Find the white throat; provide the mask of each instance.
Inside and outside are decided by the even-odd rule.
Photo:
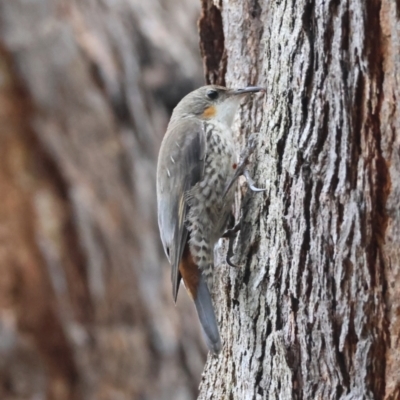
[[[226,100],[216,106],[216,113],[214,119],[218,121],[231,127],[232,124],[242,96],[234,96]]]

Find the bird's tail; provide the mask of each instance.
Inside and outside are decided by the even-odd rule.
[[[221,349],[221,342],[217,323],[210,293],[207,285],[202,273],[200,273],[199,282],[198,281],[197,292],[194,297],[194,301],[199,318],[206,340],[207,345],[210,351],[215,354],[219,353]]]

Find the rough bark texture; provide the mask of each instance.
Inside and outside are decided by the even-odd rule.
[[[171,297],[169,269],[160,245],[156,221],[155,190],[155,163],[157,151],[171,109],[182,96],[203,83],[196,28],[200,5],[183,1],[129,0],[106,1],[39,0],[0,0],[0,396],[1,400],[32,399],[78,400],[83,399],[195,399],[206,353],[192,306],[181,294],[177,311]]]
[[[211,35],[208,30],[201,34],[209,81],[224,80],[229,87],[250,84],[266,85],[267,95],[243,106],[237,122],[238,145],[243,146],[247,135],[254,131],[261,132],[253,166],[257,185],[268,188],[264,194],[248,193],[243,187],[238,195],[237,214],[241,208],[245,221],[235,246],[237,269],[228,267],[223,260],[227,243],[221,242],[215,287],[215,297],[224,347],[222,354],[217,359],[209,356],[201,386],[200,399],[400,399],[400,125],[400,3],[392,0],[321,1],[203,0],[203,10],[213,9],[199,27],[211,27],[220,19],[222,26],[215,27],[218,37],[224,36],[224,52],[217,41],[218,54],[226,54],[226,75],[215,79],[216,68],[207,62],[215,50],[207,39]]]

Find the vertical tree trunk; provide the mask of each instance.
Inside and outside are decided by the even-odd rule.
[[[224,349],[218,358],[208,357],[199,399],[400,399],[400,245],[400,116],[398,105],[400,94],[400,4],[392,0],[324,1],[202,0],[203,16],[200,23],[203,55],[209,81],[226,82],[227,86],[266,85],[267,93],[264,99],[254,99],[243,106],[237,123],[238,143],[242,147],[249,133],[259,131],[259,141],[253,167],[257,184],[268,189],[263,195],[240,190],[240,203],[244,223],[235,246],[237,269],[228,267],[223,260],[226,243],[220,243],[215,292]],[[217,41],[208,40],[214,28]]]
[[[198,40],[194,27],[198,16],[199,4],[164,0],[97,1],[89,0],[0,0],[0,396],[1,400],[44,399],[64,400],[167,399],[195,399],[205,354],[192,305],[181,298],[177,312],[171,298],[169,269],[159,241],[156,219],[155,183],[155,163],[158,146],[166,126],[170,109],[185,94],[201,84],[201,60],[196,56]]]

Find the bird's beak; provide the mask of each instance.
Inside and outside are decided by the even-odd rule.
[[[265,88],[260,87],[256,86],[248,86],[248,87],[240,89],[231,90],[230,93],[232,95],[240,95],[250,93],[265,92]]]

